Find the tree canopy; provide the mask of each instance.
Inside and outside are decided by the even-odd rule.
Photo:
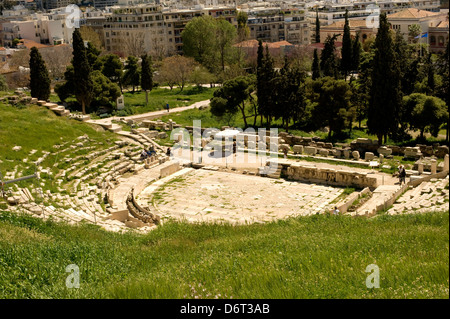
[[[210,16],[201,16],[193,19],[188,23],[182,33],[183,45],[183,51],[185,55],[193,58],[198,62],[208,68],[209,71],[215,73],[220,70],[224,71],[226,62],[232,57],[234,48],[232,46],[237,36],[237,31],[229,22],[223,19],[216,19]]]

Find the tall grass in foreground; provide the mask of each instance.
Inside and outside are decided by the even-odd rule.
[[[271,223],[240,226],[209,224],[190,224],[182,222],[169,222],[146,235],[131,233],[122,234],[107,232],[92,225],[71,226],[5,212],[0,214],[0,298],[449,298],[449,211],[417,215],[385,216],[370,219],[319,215],[295,218]],[[70,289],[65,286],[66,277],[65,266],[75,263],[80,269],[80,289]],[[377,264],[380,270],[380,289],[368,289],[364,283],[368,274],[364,271],[369,264]]]

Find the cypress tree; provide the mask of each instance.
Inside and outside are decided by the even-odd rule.
[[[367,126],[368,124],[369,133],[376,134],[378,139],[378,144],[381,145],[383,136],[386,143],[387,141],[387,134],[396,132],[398,128],[400,108],[402,103],[401,88],[397,56],[394,51],[393,41],[390,32],[390,27],[385,13],[380,14],[380,24],[375,41],[375,53],[372,64],[372,84],[370,94]]]
[[[270,120],[273,113],[272,106],[273,108],[273,99],[272,95],[273,89],[273,81],[275,77],[274,62],[268,50],[268,47],[266,46],[265,54],[261,60],[261,67],[258,68],[257,81],[258,112],[261,116],[261,127],[262,125],[262,117],[265,116],[269,125],[270,125]]]
[[[359,31],[356,35],[355,39],[353,40],[352,49],[352,70],[358,72],[359,70],[360,65],[361,53],[362,48],[361,43],[359,40]]]
[[[148,105],[148,91],[151,91],[153,86],[153,81],[152,62],[151,57],[146,54],[141,57],[142,61],[141,66],[141,88],[145,91],[146,95],[146,105]]]
[[[346,10],[345,15],[345,21],[343,35],[343,39],[341,53],[342,58],[341,59],[341,69],[344,75],[344,79],[345,79],[352,68],[352,39],[351,39],[349,23],[348,18],[348,10]]]
[[[428,91],[429,95],[434,95],[435,89],[434,70],[433,61],[432,63],[431,57],[431,53],[429,53],[427,61],[428,75],[427,73],[428,80],[427,78],[428,87]]]
[[[263,73],[264,75],[263,68],[263,63],[264,53],[263,49],[262,42],[261,40],[258,41],[257,60],[257,81],[256,85],[257,89],[257,100],[259,112],[261,116],[261,125],[262,127],[263,115],[261,111],[263,108],[264,110],[264,96]]]
[[[262,42],[260,39],[258,42],[257,59],[257,67],[258,69],[262,67],[262,61],[264,56],[264,52]]]
[[[88,60],[85,45],[80,33],[79,29],[75,29],[73,33],[73,58],[72,63],[74,70],[74,79],[73,83],[74,87],[74,93],[78,102],[81,104],[83,114],[86,114],[86,109],[90,104],[93,98],[93,81],[91,75],[91,67]]]
[[[414,91],[414,87],[419,75],[418,68],[420,62],[418,58],[414,58],[411,53],[411,49],[408,48],[408,45],[399,29],[397,31],[395,36],[394,45],[394,49],[396,54],[399,65],[399,75],[401,79],[401,88],[403,95],[411,95]]]
[[[318,15],[318,11],[316,8],[316,20],[315,24],[316,22],[315,29],[315,41],[316,43],[320,43],[320,23]]]
[[[317,49],[314,49],[314,53],[312,67],[312,79],[314,80],[320,77],[320,67],[319,60],[318,56]]]
[[[335,41],[338,35],[333,35],[333,37],[328,36],[325,41],[324,48],[322,51],[321,55],[320,68],[323,76],[331,76],[337,78],[338,76],[338,71],[337,60],[335,52],[336,48],[335,47]]]
[[[48,100],[50,93],[50,81],[49,74],[44,61],[40,53],[36,47],[32,47],[30,51],[30,63],[29,61],[30,69],[30,84],[31,96],[40,100]]]
[[[0,91],[7,91],[8,89],[8,85],[4,76],[2,75],[0,75]]]

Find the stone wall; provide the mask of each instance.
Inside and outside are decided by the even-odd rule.
[[[316,148],[316,153],[320,153],[320,151],[325,149],[330,150],[330,154],[338,158],[341,157],[349,158],[348,154],[352,154],[352,152],[358,152],[360,157],[365,159],[368,152],[370,157],[371,153],[375,156],[381,154],[385,157],[389,157],[392,155],[397,155],[404,156],[408,158],[417,159],[423,156],[435,156],[442,159],[447,154],[449,154],[449,146],[436,144],[430,145],[424,145],[418,144],[413,147],[403,147],[392,145],[387,145],[379,146],[377,140],[373,140],[368,138],[358,138],[349,144],[337,143],[334,145],[331,143],[322,142],[315,137],[302,137],[290,135],[282,131],[279,135],[285,143],[295,148],[294,153],[305,153],[311,155],[309,151],[312,148]],[[304,148],[299,152],[301,145]]]
[[[314,166],[306,164],[292,163],[286,170],[287,179],[294,180],[322,183],[326,183],[327,185],[342,186],[346,187],[351,186],[359,188],[363,188],[368,187],[372,189],[377,188],[377,181],[376,177],[373,177],[366,173],[362,173],[346,170],[339,170],[324,168],[318,168]]]
[[[341,213],[346,213],[348,210],[352,205],[354,201],[361,197],[365,194],[370,193],[370,189],[367,187],[360,192],[355,192],[350,195],[342,202],[340,202],[337,204],[336,205],[338,209]]]
[[[161,178],[165,177],[174,173],[180,169],[180,166],[178,162],[176,162],[163,168],[161,168],[160,173],[160,178]]]

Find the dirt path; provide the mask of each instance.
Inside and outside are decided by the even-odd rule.
[[[120,119],[131,120],[139,121],[147,119],[151,119],[163,116],[168,114],[182,112],[184,111],[209,105],[210,100],[203,100],[205,101],[200,101],[188,106],[179,107],[171,109],[167,113],[167,110],[162,110],[150,112],[128,116],[115,116],[103,119],[91,120],[85,121],[88,123],[103,125],[111,124],[113,120],[114,121],[119,121]]]

